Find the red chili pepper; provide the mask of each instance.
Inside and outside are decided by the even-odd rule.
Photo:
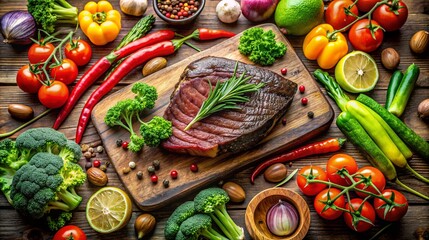
[[[76,137],[75,141],[79,144],[81,140],[86,127],[89,121],[92,110],[102,97],[112,90],[114,86],[130,72],[134,69],[140,65],[153,58],[157,57],[166,56],[172,54],[181,47],[184,42],[192,37],[191,35],[184,38],[177,40],[164,41],[162,42],[145,47],[132,54],[121,63],[112,73],[90,96],[84,106],[81,113],[76,131]]]
[[[342,138],[329,138],[319,142],[311,143],[307,145],[300,147],[289,152],[268,160],[262,163],[256,167],[251,176],[251,183],[253,184],[256,176],[266,168],[276,163],[282,163],[287,162],[309,156],[319,154],[321,154],[338,151],[342,147],[346,140]]]
[[[236,35],[235,33],[223,30],[218,30],[203,28],[198,28],[192,34],[194,39],[201,40],[210,40],[222,38],[228,38],[232,37]]]
[[[73,109],[77,102],[86,90],[111,67],[113,63],[144,47],[163,41],[173,39],[175,35],[175,32],[170,30],[162,30],[149,34],[139,39],[132,42],[120,49],[112,52],[99,60],[82,76],[73,89],[67,101],[64,105],[56,119],[53,126],[54,129],[58,129],[61,124],[67,117]]]

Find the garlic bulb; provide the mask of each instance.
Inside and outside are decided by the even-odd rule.
[[[222,0],[217,4],[216,8],[216,12],[218,17],[221,22],[226,23],[231,23],[236,22],[239,18],[241,14],[241,9],[240,5],[237,1],[233,0]]]
[[[134,16],[141,16],[146,12],[148,3],[147,0],[120,0],[119,5],[120,3],[120,9],[126,14]]]

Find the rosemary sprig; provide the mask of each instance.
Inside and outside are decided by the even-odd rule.
[[[203,103],[197,114],[191,122],[186,126],[185,131],[191,128],[192,125],[216,112],[228,109],[239,109],[238,103],[243,103],[249,101],[249,98],[244,94],[257,91],[257,90],[265,85],[262,83],[254,84],[246,82],[252,77],[244,77],[245,73],[244,71],[237,79],[236,73],[238,65],[238,61],[235,66],[233,76],[229,79],[223,82],[217,82],[213,90],[211,83],[209,81],[210,87],[210,91],[207,99]]]

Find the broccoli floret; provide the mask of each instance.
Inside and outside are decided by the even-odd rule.
[[[208,214],[225,235],[230,239],[244,239],[243,229],[235,224],[235,223],[229,215],[226,208],[225,204],[229,202],[230,199],[227,193],[221,188],[214,187],[212,188],[204,189],[197,194],[194,199],[195,208],[197,212]]]
[[[56,26],[67,24],[77,25],[78,21],[78,9],[70,4],[65,0],[28,0],[27,8],[29,13],[33,16],[37,24],[41,25],[42,29],[49,33],[53,33]]]
[[[286,51],[286,45],[281,42],[276,42],[276,36],[272,30],[265,31],[261,28],[257,27],[253,27],[248,29],[244,31],[242,36],[240,37],[238,49],[241,54],[248,56],[251,61],[258,64],[263,65],[272,65],[276,59],[281,57],[285,55]]]
[[[56,231],[65,225],[70,221],[72,217],[72,213],[70,212],[56,212],[52,211],[46,218],[46,221],[47,225],[51,231]]]
[[[148,84],[137,82],[132,86],[131,91],[136,94],[135,99],[136,100],[142,104],[144,109],[150,109],[154,108],[155,104],[156,99],[157,101],[158,95],[155,87],[147,85]]]
[[[180,226],[186,219],[194,215],[196,212],[193,201],[187,201],[182,204],[178,206],[170,216],[167,221],[164,230],[164,235],[167,240],[173,240],[177,239],[178,231],[179,233]],[[182,238],[185,239],[187,238]]]
[[[67,161],[69,161],[77,164],[82,156],[82,152],[81,148],[76,142],[71,140],[67,140],[66,144],[62,146],[60,151],[58,155],[64,160]]]
[[[212,221],[211,217],[205,214],[195,214],[184,221],[180,226],[180,232],[188,239],[198,239],[199,236],[202,236],[210,240],[229,240],[223,236],[216,231],[216,230],[212,228]]]
[[[169,121],[161,117],[157,116],[156,115],[153,119],[146,123],[144,122],[142,123],[140,128],[140,132],[143,137],[145,144],[151,147],[155,147],[159,145],[160,144],[162,140],[169,138],[172,134],[172,123]]]
[[[67,144],[67,139],[64,134],[53,129],[45,127],[37,128],[30,129],[20,134],[16,139],[16,147],[21,150],[29,150],[28,160],[29,159],[38,152],[47,152],[55,154],[58,154],[63,146]]]
[[[65,161],[60,157],[51,153],[43,152],[39,152],[34,155],[29,162],[18,170],[13,178],[11,189],[11,198],[14,206],[17,211],[26,216],[36,219],[50,216],[51,211],[59,211],[58,215],[62,212],[69,212],[77,207],[83,199],[75,191],[75,187],[79,186],[85,181],[86,176],[81,167],[74,163]]]
[[[179,240],[196,240],[199,238],[189,238],[187,237],[179,230],[176,235],[175,238],[172,239]]]

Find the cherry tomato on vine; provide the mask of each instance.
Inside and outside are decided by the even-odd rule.
[[[55,47],[53,44],[48,42],[49,43],[43,43],[41,44],[37,43],[33,43],[29,49],[28,52],[28,58],[30,62],[30,63],[34,64],[43,62],[47,60],[52,53],[54,51]]]
[[[377,21],[371,20],[371,22],[367,19],[361,19],[351,26],[348,37],[351,43],[355,50],[358,50],[366,52],[371,52],[375,50],[380,46],[383,41],[384,35],[383,31]]]
[[[367,12],[371,10],[376,4],[380,0],[359,0],[356,5],[359,10],[359,11],[363,12]]]
[[[85,240],[87,239],[86,235],[83,231],[83,230],[78,227],[74,225],[66,225],[58,230],[55,234],[52,240],[71,240],[69,239],[78,240]]]
[[[341,154],[336,154],[334,155],[328,160],[326,168],[326,173],[327,171],[328,178],[331,182],[344,186],[349,186],[351,183],[350,179],[347,178],[340,175],[344,168],[351,175],[355,173],[358,169],[357,163],[353,157],[347,154],[343,154],[339,153]]]
[[[408,207],[408,202],[405,196],[400,192],[396,190],[390,189],[385,189],[382,193],[383,196],[387,199],[391,199],[393,193],[394,198],[392,199],[395,203],[403,205],[401,206],[393,206],[389,208],[389,205],[383,200],[378,198],[374,198],[374,202],[373,203],[377,216],[382,219],[386,221],[393,222],[398,221],[407,213]]]
[[[87,64],[91,59],[92,55],[92,49],[90,45],[85,41],[81,39],[77,39],[79,40],[73,40],[72,43],[67,43],[64,50],[65,56],[75,62],[77,66],[83,66]]]
[[[344,220],[346,224],[349,228],[358,232],[363,232],[368,230],[372,228],[375,222],[376,214],[374,209],[371,204],[364,200],[359,198],[355,198],[350,200],[351,201],[346,204],[345,208],[351,211],[351,213],[345,212],[343,216],[344,216]],[[372,223],[369,223],[362,220],[365,218]]]
[[[41,80],[45,79],[43,74],[39,73],[40,71],[36,69],[32,66],[28,64],[23,66],[18,70],[16,77],[16,82],[19,88],[23,91],[29,93],[37,93],[40,88],[42,85]]]
[[[297,184],[303,194],[308,196],[312,196],[316,195],[320,192],[327,187],[327,185],[322,183],[307,183],[307,179],[328,181],[328,179],[327,175],[323,168],[322,168],[318,166],[306,166],[302,168],[301,168],[298,174],[297,180]]]
[[[63,58],[61,65],[59,65],[51,69],[50,76],[56,80],[63,82],[67,85],[71,84],[74,80],[75,81],[78,75],[78,68],[76,64],[72,60],[65,58],[64,60]]]
[[[388,4],[384,4],[380,6],[373,12],[372,16],[374,20],[380,23],[381,27],[388,32],[397,30],[401,28],[405,23],[407,19],[408,15],[408,9],[406,4],[402,1],[389,1]]]
[[[335,188],[328,188],[330,189],[325,189],[318,193],[315,198],[314,201],[314,207],[318,215],[325,219],[329,220],[333,220],[339,218],[343,213],[343,211],[339,210],[335,210],[331,207],[328,206],[335,206],[340,208],[344,208],[345,204],[345,199],[344,195],[339,196],[334,202],[330,201],[342,193],[339,189]]]
[[[59,81],[51,81],[50,85],[44,85],[39,89],[38,94],[39,101],[46,107],[49,108],[58,108],[64,105],[64,104],[67,100],[69,96],[69,92],[68,88],[63,82]]]
[[[355,4],[353,6],[353,1],[349,0],[335,0],[330,3],[327,8],[325,12],[325,22],[331,25],[332,25],[333,28],[337,30],[341,29],[351,23],[356,19],[359,14],[358,9]]]
[[[356,186],[357,189],[362,189],[373,193],[378,195],[379,194],[384,190],[386,183],[385,177],[384,176],[382,172],[376,168],[371,166],[367,166],[359,169],[358,170],[355,175],[354,178],[355,181],[359,181],[364,180],[364,182],[357,185]],[[368,195],[367,194],[356,191],[356,192],[360,197],[364,198]],[[377,188],[375,189],[372,185],[371,187],[371,182]]]

